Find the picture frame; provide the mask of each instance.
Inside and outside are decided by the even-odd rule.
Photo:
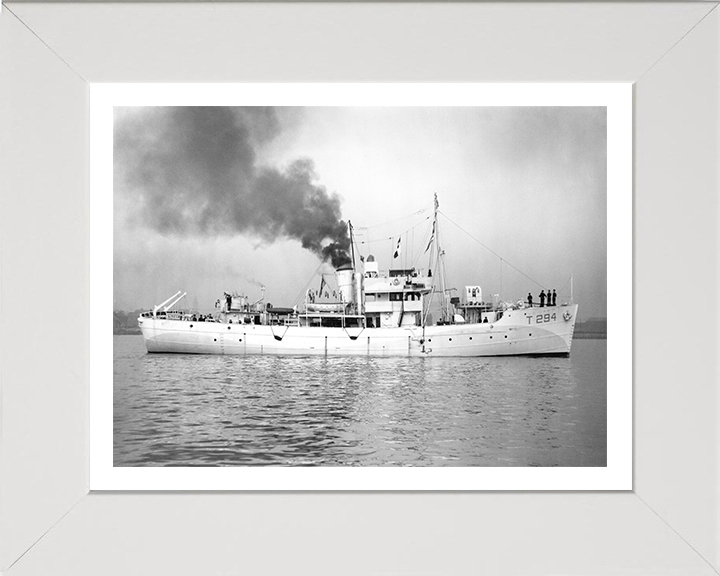
[[[632,87],[629,83],[593,84],[484,84],[303,83],[169,84],[92,84],[90,105],[91,249],[90,446],[90,490],[361,490],[365,491],[504,490],[626,490],[632,488],[631,331],[611,330],[609,340],[597,340],[599,353],[608,355],[598,366],[600,389],[578,377],[577,387],[587,386],[604,399],[594,412],[604,421],[599,440],[604,447],[602,464],[574,464],[504,465],[498,460],[489,465],[441,465],[301,465],[250,466],[246,464],[219,466],[161,465],[122,465],[117,452],[123,452],[121,428],[116,417],[124,411],[116,405],[132,376],[119,368],[126,339],[111,335],[106,299],[112,292],[115,309],[122,308],[117,278],[122,276],[122,251],[137,242],[137,229],[124,245],[119,232],[123,225],[112,205],[118,206],[113,163],[114,119],[119,108],[170,106],[176,112],[189,105],[308,106],[294,110],[303,117],[332,110],[337,114],[362,109],[364,119],[380,110],[404,115],[441,110],[446,121],[453,114],[553,114],[557,117],[600,109],[604,120],[602,150],[595,152],[601,159],[604,180],[599,195],[606,207],[586,215],[577,210],[568,221],[568,202],[557,202],[553,210],[563,211],[563,224],[577,224],[579,234],[587,234],[587,227],[602,221],[602,239],[593,246],[604,258],[598,296],[604,291],[608,302],[607,324],[618,327],[618,319],[632,318],[632,301],[622,298],[622,287],[632,283],[632,254],[625,248],[632,243],[631,187],[632,183]],[[267,281],[271,260],[267,255],[261,270],[253,267],[250,246],[233,252],[242,255],[244,273],[254,277],[261,273],[270,287],[278,282]],[[405,184],[406,188],[393,190],[394,204],[409,206],[418,199],[419,189]],[[345,203],[361,197],[366,204],[373,184],[365,183],[361,192],[340,184]],[[150,264],[151,253],[143,248],[144,269],[155,271],[146,281],[134,276],[133,285],[166,281]],[[502,198],[503,192],[480,192],[482,176],[467,182],[478,197],[488,196],[481,205],[489,212],[490,195]],[[443,206],[457,206],[456,189],[442,189]],[[586,295],[579,299],[585,319],[592,304],[585,277]],[[441,233],[449,252],[461,245],[443,228]],[[584,440],[566,440],[562,443],[573,447],[576,455],[583,453]],[[506,236],[509,226],[496,211],[493,221]],[[477,262],[483,282],[490,282],[489,265]],[[390,171],[408,178],[417,177],[399,166],[400,158]],[[576,260],[569,253],[562,256],[579,264],[590,259],[586,251]],[[554,250],[542,249],[557,255],[565,247],[561,241]],[[145,357],[143,340],[135,340]],[[526,398],[528,411],[537,404]],[[585,420],[576,416],[574,422],[581,427]],[[280,258],[285,273],[290,262]],[[581,365],[581,351],[572,356]],[[493,441],[486,440],[482,449],[488,450]],[[357,217],[345,204],[344,213]],[[234,274],[229,283],[243,281]],[[555,227],[555,235],[562,235],[561,226]],[[233,445],[243,445],[239,434]],[[375,142],[376,153],[385,143]],[[568,194],[573,197],[580,192],[573,188]],[[615,283],[605,285],[608,274]],[[212,257],[203,249],[203,260]],[[241,420],[250,415],[237,412]],[[438,186],[448,186],[444,177]],[[503,204],[512,204],[505,195]],[[477,453],[468,448],[460,452]]]
[[[0,101],[1,129],[0,267],[2,426],[0,570],[12,575],[53,573],[337,573],[377,574],[520,573],[549,574],[716,574],[720,566],[717,459],[719,454],[715,327],[696,306],[713,308],[717,282],[718,39],[720,20],[716,2],[641,4],[174,4],[36,4],[16,2],[4,5],[0,17],[0,73],[8,96]],[[631,493],[530,493],[474,492],[434,493],[128,493],[88,491],[88,260],[88,82],[239,81],[300,82],[335,81],[611,81],[634,82],[634,286],[627,291],[634,299],[634,481]],[[667,335],[673,321],[680,321],[687,339]],[[65,311],[52,314],[53,302]]]

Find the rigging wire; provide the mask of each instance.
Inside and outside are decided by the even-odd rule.
[[[318,273],[325,264],[324,260],[320,264],[307,282],[302,290],[299,294],[294,301],[294,306],[298,306],[304,300],[308,290],[309,290],[310,286],[315,279]]]
[[[360,241],[360,244],[366,244],[379,242],[383,242],[397,238],[397,237],[405,235],[424,223],[432,217],[428,216],[418,223],[396,235],[370,239]],[[355,228],[356,231],[359,228]]]
[[[400,221],[408,219],[414,216],[420,215],[428,210],[434,204],[430,203],[418,210],[411,214],[390,220],[382,223],[369,226],[356,226],[354,230],[361,230],[365,231],[380,227]]]
[[[430,203],[412,214],[369,227],[354,227],[353,243],[360,253],[360,245],[381,242],[391,241],[391,263],[395,247],[395,238],[405,236],[405,248],[402,261],[407,262],[408,257],[414,252],[408,243],[408,235],[412,232],[414,246],[414,230],[429,220],[432,216],[428,216],[413,226],[396,235],[380,238],[359,240],[359,236],[368,230],[410,218],[426,212],[434,204]],[[545,286],[509,262],[463,228],[442,211],[438,210],[438,213],[500,260],[501,287],[502,285],[502,267],[504,263],[541,288]],[[427,250],[422,250],[433,234],[429,228],[423,236],[417,255],[410,259],[415,268]],[[325,263],[321,262],[295,300],[295,305],[299,305],[304,298],[313,281]],[[434,277],[440,271],[438,266],[444,266],[444,262],[440,263],[440,257],[434,264],[431,252],[428,267],[431,271],[434,267]],[[430,296],[427,313],[433,298],[434,290]],[[560,290],[561,293],[569,283],[569,278]]]
[[[539,282],[526,274],[518,268],[509,262],[472,235],[451,219],[447,215],[441,211],[437,212],[443,215],[446,219],[471,238],[495,256],[500,259],[501,263],[511,267],[517,272],[540,287],[544,289],[545,285]]]
[[[558,293],[562,294],[563,292],[570,282],[570,278],[569,276],[562,288],[558,290]]]

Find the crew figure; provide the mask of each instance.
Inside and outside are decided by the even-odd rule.
[[[530,294],[529,292],[527,297],[528,305],[530,307],[534,306],[533,305],[533,300],[531,292]]]
[[[556,301],[557,295],[555,289],[553,289],[552,296],[552,305],[555,306],[556,306]]]
[[[544,290],[541,290],[541,292],[539,296],[540,302],[540,307],[544,307],[545,305],[545,294]]]

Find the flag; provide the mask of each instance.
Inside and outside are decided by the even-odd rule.
[[[324,276],[321,276],[321,283],[318,292],[320,295],[323,291],[323,288],[326,283],[325,284]]]
[[[435,222],[433,222],[432,231],[430,239],[426,249],[425,252],[427,252],[432,244],[434,240],[435,232]]]
[[[399,257],[401,253],[401,237],[399,237],[397,243],[396,249],[394,253],[393,258],[394,259]]]

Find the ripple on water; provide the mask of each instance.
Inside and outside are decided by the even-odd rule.
[[[572,358],[397,358],[235,357],[147,354],[141,337],[116,336],[114,342],[114,465],[123,466],[604,466],[606,461],[606,422],[605,341],[583,340],[574,343]]]

